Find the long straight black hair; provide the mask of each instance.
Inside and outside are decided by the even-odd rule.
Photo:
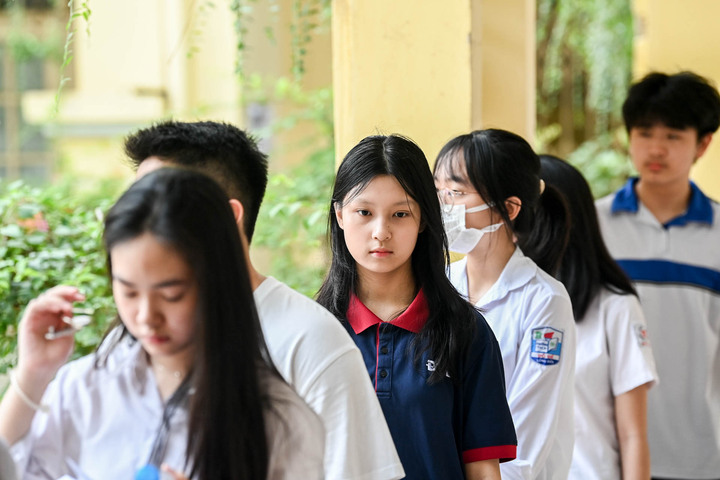
[[[439,152],[434,168],[435,176],[442,172],[457,182],[469,181],[487,204],[492,204],[494,209],[501,217],[506,226],[514,233],[523,252],[544,270],[552,275],[558,266],[568,241],[569,213],[563,197],[554,188],[543,188],[540,177],[540,165],[538,157],[529,144],[519,135],[501,129],[485,129],[458,136],[449,141]],[[515,219],[511,221],[505,201],[514,195],[521,200],[521,209]],[[463,166],[468,178],[461,172]]]
[[[556,187],[565,197],[571,213],[571,226],[569,242],[556,276],[565,286],[570,296],[576,321],[580,321],[584,316],[590,304],[602,287],[619,294],[637,294],[628,277],[612,258],[608,251],[601,234],[596,210],[589,185],[580,172],[570,164],[556,157],[548,155],[540,155],[541,174],[545,182]]]
[[[441,211],[432,176],[425,156],[420,148],[410,140],[399,135],[377,136],[365,138],[348,153],[338,169],[329,210],[329,240],[332,256],[330,269],[317,295],[317,301],[340,319],[345,320],[350,297],[356,290],[358,277],[356,263],[349,251],[335,215],[335,205],[341,207],[350,196],[359,194],[374,178],[383,175],[393,176],[407,193],[420,207],[422,228],[413,252],[411,262],[416,283],[424,292],[429,306],[429,318],[416,339],[416,362],[425,351],[431,351],[437,367],[427,381],[434,383],[446,378],[446,372],[455,381],[459,381],[458,367],[474,335],[476,324],[474,308],[460,296],[446,277],[445,269],[448,262],[447,243],[442,224]]]
[[[112,276],[111,251],[115,246],[147,233],[177,252],[186,260],[199,284],[199,303],[195,318],[196,353],[190,380],[196,392],[191,397],[186,467],[190,467],[190,475],[202,480],[227,479],[257,480],[265,479],[268,467],[268,454],[263,413],[270,402],[259,380],[258,368],[274,373],[260,327],[239,234],[227,197],[214,181],[201,174],[178,168],[163,168],[142,178],[130,187],[110,210],[105,221],[104,242],[108,257],[108,267]],[[128,331],[120,324],[124,335]]]

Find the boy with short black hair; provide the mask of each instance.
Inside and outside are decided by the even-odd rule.
[[[656,359],[660,383],[648,395],[648,427],[652,478],[693,479],[716,479],[720,477],[720,205],[706,196],[689,178],[691,167],[705,152],[720,123],[720,94],[707,80],[691,72],[683,72],[672,75],[656,72],[648,75],[631,87],[622,110],[629,137],[629,153],[639,177],[630,179],[619,191],[600,200],[596,203],[604,237],[610,252],[635,283],[645,313]],[[642,332],[638,332],[638,341],[646,341]]]

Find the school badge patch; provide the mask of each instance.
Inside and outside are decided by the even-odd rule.
[[[553,365],[558,363],[561,357],[561,353],[563,336],[563,331],[555,329],[551,327],[538,327],[531,330],[531,337],[532,341],[530,355],[532,360],[543,365]]]
[[[646,327],[642,324],[634,324],[633,329],[635,333],[638,344],[641,347],[647,347],[650,343]]]

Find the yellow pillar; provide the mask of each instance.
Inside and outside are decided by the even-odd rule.
[[[720,31],[717,27],[717,19],[720,15],[720,2],[713,0],[693,0],[692,5],[674,0],[635,0],[634,5],[636,21],[634,76],[637,80],[652,70],[673,73],[683,70],[691,70],[713,81],[716,87],[720,88],[720,63],[718,59],[717,47],[720,43]],[[698,162],[691,173],[692,178],[709,196],[720,200],[720,133],[716,135],[707,152]]]
[[[450,2],[431,0],[335,0],[333,4],[333,81],[335,100],[334,112],[337,151],[339,159],[362,138],[375,133],[402,133],[416,141],[432,161],[443,144],[453,136],[486,126],[494,126],[514,130],[532,140],[534,132],[534,28],[527,32],[529,19],[534,19],[534,2],[527,0],[454,0]]]
[[[500,128],[518,133],[532,144],[534,140],[536,125],[536,44],[535,40],[536,22],[536,4],[534,0],[477,0],[472,4],[480,6],[473,9],[473,109],[472,128]]]

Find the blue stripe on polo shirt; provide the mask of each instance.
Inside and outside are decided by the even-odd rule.
[[[618,263],[621,267],[634,282],[642,283],[675,284],[692,286],[708,290],[716,294],[720,294],[720,271],[698,266],[657,259],[639,260],[617,259]]]

